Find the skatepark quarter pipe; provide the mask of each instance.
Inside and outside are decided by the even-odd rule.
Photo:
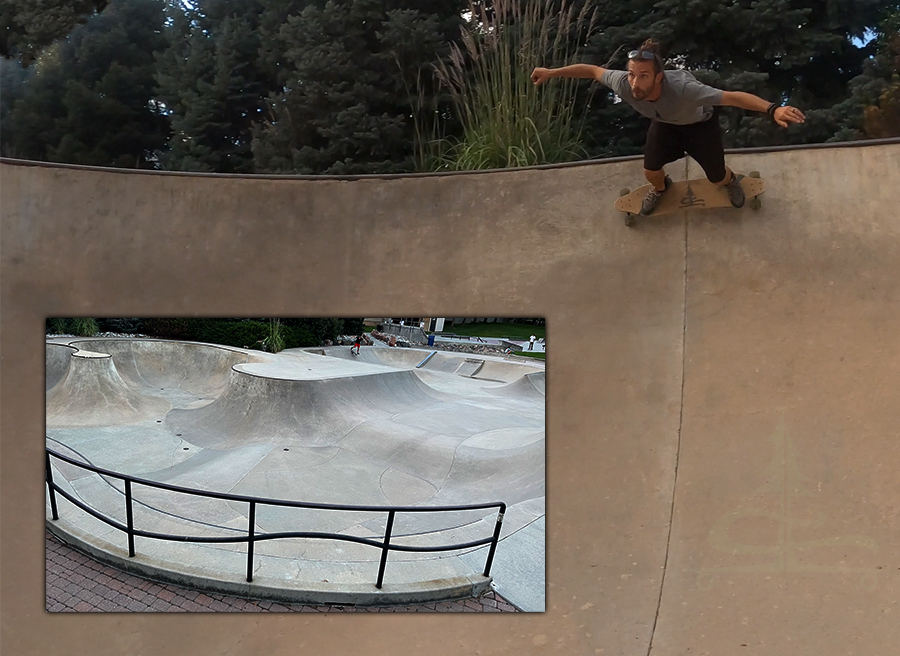
[[[178,640],[196,653],[236,653],[231,646],[244,641],[267,653],[352,653],[362,637],[376,654],[411,648],[430,654],[578,654],[627,656],[742,655],[751,656],[894,655],[900,642],[900,385],[900,227],[894,191],[900,187],[900,142],[893,140],[727,154],[735,171],[759,170],[767,184],[760,211],[691,211],[627,226],[611,209],[620,188],[640,183],[640,161],[634,158],[563,167],[442,176],[346,179],[264,178],[162,174],[2,162],[3,556],[21,563],[15,572],[3,568],[4,644],[14,653],[168,653]],[[233,316],[237,306],[250,316],[351,316],[376,306],[402,317],[440,308],[441,316],[545,316],[552,350],[547,395],[547,611],[497,624],[459,617],[426,625],[415,616],[357,623],[350,632],[338,617],[295,628],[234,622],[226,634],[211,618],[176,636],[151,628],[144,618],[95,618],[103,623],[66,624],[64,644],[52,636],[53,618],[38,613],[26,632],[17,626],[41,607],[42,554],[43,324],[45,317],[81,314]],[[353,285],[360,262],[389,284]],[[699,169],[692,161],[672,168],[678,178],[698,176]],[[129,639],[102,636],[118,622],[127,623]]]

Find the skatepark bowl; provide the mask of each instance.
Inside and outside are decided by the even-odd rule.
[[[146,339],[56,338],[46,343],[47,524],[51,531],[99,560],[144,576],[209,591],[294,602],[398,605],[475,596],[494,587],[522,610],[543,611],[544,422],[545,376],[543,363],[408,348],[368,347],[353,355],[348,347],[285,350],[277,354],[198,343]],[[532,581],[520,581],[523,569],[533,571]]]
[[[535,654],[609,656],[896,656],[900,642],[900,337],[900,211],[900,139],[729,151],[726,160],[737,173],[759,171],[767,186],[760,209],[697,208],[627,224],[614,207],[620,189],[643,184],[640,156],[510,171],[343,179],[110,170],[0,159],[2,227],[3,548],[4,654],[236,654],[250,646],[264,654],[424,653],[432,656]],[[40,611],[43,531],[40,517],[43,413],[40,373],[46,350],[40,332],[46,318],[106,312],[134,316],[315,314],[346,317],[363,303],[382,308],[454,307],[461,316],[544,316],[552,336],[552,375],[547,397],[546,612],[447,618],[323,615],[230,622],[203,617],[187,623],[115,616],[70,622]],[[160,469],[169,481],[239,494],[265,483],[282,498],[341,503],[368,487],[397,505],[417,501],[446,479],[428,504],[504,501],[509,506],[491,574],[497,585],[535,577],[504,575],[525,560],[510,557],[533,537],[544,548],[543,488],[528,491],[527,439],[510,452],[511,467],[492,477],[489,449],[463,443],[464,427],[487,412],[483,404],[522,402],[499,382],[477,394],[453,392],[451,382],[479,384],[457,374],[440,378],[406,364],[422,394],[463,396],[453,413],[416,405],[410,417],[380,401],[348,400],[342,421],[337,402],[308,420],[315,430],[295,433],[296,447],[284,443],[289,415],[262,417],[256,401],[216,419],[239,389],[204,392],[188,370],[176,369],[188,391],[165,389],[159,417],[138,406],[131,424],[48,429],[52,439],[83,433],[79,452],[114,471],[147,475]],[[366,545],[289,538],[258,544],[259,549],[291,548],[308,553],[295,572],[304,576],[322,548],[379,551]],[[422,451],[413,437],[425,424],[442,428],[432,448],[436,462],[413,476],[403,463]],[[185,551],[198,547],[137,538],[132,560],[121,534],[109,539],[124,563],[148,558],[154,543]],[[248,519],[224,501],[204,521],[245,531]],[[403,443],[386,459],[381,442],[364,439],[387,424]],[[690,158],[668,167],[674,180],[701,177],[701,168]],[[232,545],[236,558],[228,576],[246,585],[245,545]],[[229,421],[251,437],[245,446],[216,435]],[[260,458],[253,473],[229,464],[237,449]],[[384,588],[393,582],[408,554],[390,553]],[[468,480],[447,464],[449,450],[477,472]],[[339,439],[341,430],[370,408],[381,413]],[[388,460],[380,480],[366,475],[365,462]],[[96,475],[67,483],[102,490]],[[378,564],[366,562],[368,590],[373,590]],[[514,516],[539,518],[516,533]],[[476,496],[474,482],[492,483],[485,497]],[[468,571],[480,573],[486,561],[480,552]],[[115,512],[124,512],[123,493],[115,492]],[[61,500],[59,522],[73,514]],[[191,457],[191,474],[177,469]],[[167,383],[142,373],[157,388]],[[503,493],[504,480],[520,494]]]

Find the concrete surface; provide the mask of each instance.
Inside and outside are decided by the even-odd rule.
[[[415,365],[431,352],[413,349],[363,349],[358,357],[341,346],[270,354],[204,344],[144,339],[54,339],[47,344],[47,443],[50,448],[89,464],[153,481],[189,488],[264,498],[329,504],[411,506],[465,505],[501,501],[509,505],[494,562],[544,572],[543,532],[506,553],[505,540],[544,515],[544,396],[530,379],[544,376],[543,367],[452,355],[432,358],[423,368],[436,387],[422,380]],[[298,603],[405,604],[479,596],[487,590],[492,578],[482,576],[488,551],[480,548],[478,558],[464,558],[468,551],[389,554],[383,588],[375,588],[381,551],[370,546],[324,539],[263,541],[255,545],[253,582],[246,583],[246,544],[215,545],[136,539],[136,556],[127,557],[125,535],[59,498],[59,521],[48,520],[48,529],[85,552],[127,571],[208,591]],[[231,537],[247,533],[248,504],[191,496],[134,485],[134,525],[141,530],[190,536]],[[435,513],[399,513],[393,523],[393,545],[434,546],[473,542],[492,535],[497,509]],[[308,510],[259,505],[255,518],[256,535],[286,531],[327,532],[382,539],[387,513]],[[123,482],[101,478],[66,462],[54,461],[54,478],[65,490],[113,520],[126,523]],[[528,586],[510,589],[506,596],[516,607],[544,611],[543,574]],[[492,380],[474,377],[486,365],[493,369]]]
[[[350,653],[363,643],[377,655],[412,649],[426,653],[646,655],[743,654],[749,656],[894,655],[900,642],[900,518],[897,487],[900,350],[900,227],[894,190],[900,187],[900,141],[728,153],[735,171],[760,170],[768,185],[760,210],[699,210],[642,221],[630,230],[611,208],[621,188],[642,184],[639,158],[549,168],[446,176],[315,180],[140,173],[0,163],[2,218],[2,458],[3,558],[3,602],[4,647],[15,653],[202,653],[234,654],[247,643],[269,654]],[[45,317],[74,315],[357,316],[375,308],[404,316],[544,316],[553,345],[547,416],[547,611],[508,617],[503,627],[473,619],[428,623],[412,617],[347,625],[334,618],[311,624],[194,622],[187,628],[106,617],[62,627],[34,611],[44,605],[41,462],[45,357],[42,332]],[[667,167],[675,180],[700,175],[697,165]],[[357,285],[360,266],[376,275]]]

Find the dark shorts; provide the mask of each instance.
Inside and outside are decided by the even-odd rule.
[[[647,135],[644,160],[644,168],[651,171],[658,171],[666,164],[684,157],[686,153],[699,163],[710,181],[716,183],[722,181],[726,174],[722,136],[718,118],[721,109],[716,106],[712,118],[699,123],[687,125],[675,125],[652,120]]]

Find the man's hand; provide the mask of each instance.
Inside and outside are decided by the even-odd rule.
[[[738,107],[745,110],[765,113],[772,112],[771,108],[775,103],[769,103],[758,96],[740,91],[723,91],[721,105]],[[779,126],[787,128],[792,123],[805,123],[805,115],[798,109],[791,106],[775,107],[771,117]]]
[[[550,79],[550,69],[546,68],[536,67],[533,71],[531,75],[531,80],[535,85],[539,85],[546,81],[546,80]]]
[[[779,126],[787,128],[790,123],[805,123],[805,115],[798,109],[791,106],[783,106],[775,109],[773,118]]]

